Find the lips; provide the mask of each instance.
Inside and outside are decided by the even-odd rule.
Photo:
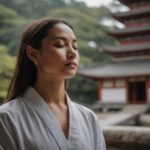
[[[64,65],[66,66],[77,67],[77,64],[74,62],[70,62],[66,64]]]

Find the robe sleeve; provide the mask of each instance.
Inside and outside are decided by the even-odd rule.
[[[7,118],[5,115],[1,114],[0,115],[0,150],[17,150],[17,146],[16,145],[13,137],[13,133],[11,132],[11,128],[8,123]]]

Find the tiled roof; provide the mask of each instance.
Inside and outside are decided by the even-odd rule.
[[[103,50],[106,52],[114,53],[123,52],[138,51],[149,50],[150,52],[150,42],[148,43],[141,43],[137,44],[139,43],[127,45],[113,46],[104,46]]]
[[[150,75],[150,58],[148,59],[144,58],[146,59],[140,59],[128,60],[112,61],[105,63],[99,64],[99,65],[79,70],[79,75],[80,75],[91,78],[95,79],[102,78],[109,78],[124,77],[128,77],[141,76]]]
[[[119,0],[120,2],[128,5],[133,3],[137,3],[145,1],[150,1],[148,0]]]
[[[123,12],[119,13],[121,12],[117,13],[119,12],[115,13],[112,13],[112,16],[117,19],[120,20],[125,20],[132,19],[138,17],[142,17],[143,19],[143,16],[148,17],[150,18],[150,8],[144,8],[146,9],[142,8],[140,9],[139,9],[132,11]]]
[[[133,28],[129,27],[131,28],[117,29],[113,29],[112,31],[108,31],[108,34],[111,35],[119,35],[117,36],[122,35],[120,36],[125,35],[129,35],[139,33],[146,33],[150,31],[150,26],[145,26],[143,27],[131,27]]]

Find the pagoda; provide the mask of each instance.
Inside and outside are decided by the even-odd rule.
[[[79,72],[79,74],[87,78],[93,79],[99,81],[98,94],[98,98],[100,102],[107,103],[116,103],[139,104],[144,104],[150,102],[150,0],[118,0],[123,4],[127,6],[130,9],[126,12],[112,13],[112,17],[116,19],[126,26],[122,29],[117,28],[112,30],[107,33],[118,41],[116,45],[108,46],[104,46],[103,51],[111,55],[113,59],[110,61],[105,62],[93,67],[81,69]]]

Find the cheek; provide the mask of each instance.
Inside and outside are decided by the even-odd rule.
[[[77,58],[78,64],[80,60],[80,56],[78,52],[77,54]]]
[[[52,52],[46,55],[45,56],[43,61],[48,65],[54,66],[58,66],[59,64],[62,65],[62,62],[63,64],[66,59],[66,58],[65,54],[61,51],[62,52],[57,52],[55,49],[55,52]]]
[[[43,67],[41,68],[46,67],[48,66],[46,65],[50,65],[52,62],[51,58],[53,58],[48,54],[50,53],[46,53],[45,55],[45,53],[39,56],[39,63],[40,67]]]
[[[45,58],[45,62],[46,60],[49,61],[54,60],[55,63],[56,60],[60,60],[63,56],[64,58],[64,54],[63,51],[59,51],[56,49],[52,49],[54,48],[47,50],[48,51],[44,53],[42,57],[44,60]]]

